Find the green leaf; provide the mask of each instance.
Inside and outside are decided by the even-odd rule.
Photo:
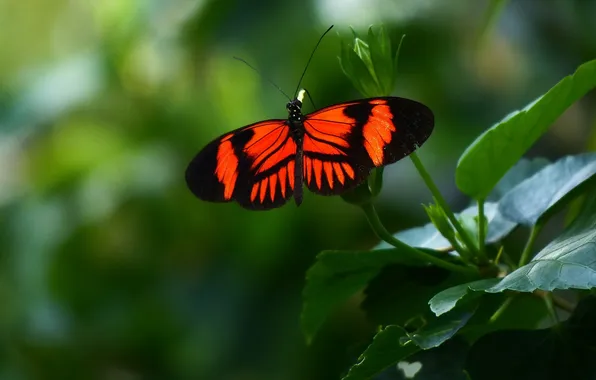
[[[419,248],[426,248],[438,251],[449,251],[453,250],[451,243],[441,235],[435,226],[431,223],[424,226],[401,231],[394,235],[398,239],[411,246]],[[491,244],[500,240],[506,236],[515,228],[517,224],[506,219],[498,212],[498,204],[487,202],[484,207],[485,209],[485,216],[488,221],[488,232],[485,240],[487,244]],[[455,216],[458,217],[465,215],[473,217],[477,216],[478,209],[476,205],[464,210]],[[391,247],[387,242],[382,242],[372,249],[385,249]]]
[[[565,157],[544,168],[518,185],[504,196],[499,203],[499,210],[502,215],[511,220],[524,225],[531,226],[535,224],[541,219],[546,218],[553,213],[571,201],[575,195],[582,191],[587,187],[595,185],[594,181],[588,181],[596,177],[596,153],[588,153],[575,156]]]
[[[359,358],[358,363],[352,366],[346,375],[341,380],[352,380],[369,379],[381,372],[386,368],[392,365],[414,353],[420,350],[414,344],[403,345],[399,343],[400,338],[406,335],[405,330],[398,326],[394,325],[390,325],[376,334],[372,342]]]
[[[368,31],[368,39],[371,59],[376,77],[382,92],[382,96],[389,96],[394,86],[394,69],[393,58],[391,50],[391,42],[385,31],[385,29],[381,24],[377,35],[375,35],[371,26]]]
[[[499,181],[488,196],[486,200],[490,202],[498,202],[506,194],[516,186],[542,169],[551,163],[547,158],[535,158],[531,160],[523,158],[514,165]]]
[[[477,215],[477,210],[471,214],[467,214],[463,213],[457,216],[458,221],[465,232],[467,236],[471,237],[472,243],[477,249],[479,248],[478,243],[478,225],[477,220],[479,219],[479,215]],[[464,245],[465,245],[464,241],[460,233],[456,231],[456,239]],[[485,214],[484,216],[485,230],[487,232],[487,219]]]
[[[438,317],[432,318],[425,326],[413,333],[408,333],[406,337],[401,338],[401,343],[405,343],[410,340],[419,347],[423,349],[428,349],[440,346],[444,342],[453,337],[470,319],[476,310],[478,303],[472,300]]]
[[[526,265],[519,268],[502,279],[498,284],[487,290],[489,292],[499,292],[505,290],[514,290],[524,292],[532,292],[537,289],[549,291],[556,289],[589,289],[596,286],[596,199],[594,195],[586,204],[582,212],[574,222],[567,227],[562,234],[551,242]]]
[[[581,65],[573,75],[566,77],[542,96],[522,110],[512,113],[481,135],[464,153],[458,163],[456,171],[456,183],[461,191],[476,199],[484,199],[503,176],[567,108],[596,86],[596,60]]]
[[[429,302],[431,310],[438,316],[450,311],[456,306],[458,302],[465,298],[469,298],[471,296],[479,296],[483,294],[482,292],[498,283],[501,280],[494,278],[489,279],[484,279],[464,284],[461,284],[444,290],[434,296]]]
[[[353,49],[356,54],[360,59],[367,69],[371,76],[375,81],[377,85],[379,84],[375,75],[374,67],[371,58],[370,49],[368,44],[363,40],[359,38],[354,38],[354,44]]]
[[[442,237],[443,237],[453,245],[455,240],[456,233],[455,229],[449,220],[443,208],[437,205],[435,199],[435,204],[431,204],[427,206],[423,205],[425,211],[432,223],[438,231]]]
[[[478,340],[470,349],[465,366],[472,379],[495,380],[499,379],[524,380],[557,380],[561,379],[572,380],[592,379],[596,378],[595,344],[596,334],[596,297],[588,297],[581,302],[570,319],[557,328],[538,330],[517,330],[501,331],[489,334]],[[499,367],[494,367],[497,362]]]
[[[352,28],[353,40],[349,43],[342,43],[341,48],[340,64],[344,72],[359,92],[361,92],[365,97],[386,96],[390,95],[395,83],[396,74],[397,52],[395,62],[391,52],[391,40],[387,35],[383,26],[380,27],[378,33],[375,34],[371,25],[368,31],[368,35],[365,42]]]
[[[316,261],[306,274],[306,283],[303,293],[303,307],[301,317],[302,328],[308,342],[310,342],[328,315],[336,305],[346,300],[358,291],[364,288],[369,281],[376,276],[384,266],[391,264],[421,265],[420,261],[414,261],[397,249],[386,249],[373,251],[323,251],[317,256]]]
[[[474,342],[483,336],[491,332],[507,329],[535,329],[547,315],[547,309],[544,300],[532,294],[526,293],[518,293],[514,295],[506,295],[502,293],[490,294],[478,292],[478,294],[484,294],[480,305],[474,316],[462,330],[460,334],[470,342]],[[509,302],[506,308],[502,309],[504,302]]]
[[[395,264],[384,267],[369,283],[365,290],[365,298],[360,307],[366,312],[368,320],[377,325],[387,325],[391,324],[406,325],[414,318],[424,318],[429,315],[428,300],[439,291],[452,286],[462,281],[462,276],[434,266],[418,267],[410,267],[403,265]]]
[[[371,74],[368,68],[351,46],[342,42],[341,48],[340,65],[345,75],[348,77],[356,89],[366,97],[381,96],[380,91],[375,78]]]

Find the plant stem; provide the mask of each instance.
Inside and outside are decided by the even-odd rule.
[[[383,225],[372,203],[368,202],[360,206],[366,215],[370,225],[373,230],[378,237],[392,246],[401,250],[406,254],[421,261],[428,262],[453,272],[457,272],[476,277],[479,275],[478,271],[474,268],[454,264],[431,255],[410,246],[404,243],[390,234]]]
[[[497,321],[498,319],[505,311],[509,306],[513,300],[515,296],[516,295],[512,295],[505,299],[505,300],[501,305],[489,319],[489,323],[493,323]]]
[[[531,253],[536,239],[542,227],[542,224],[537,224],[532,227],[530,234],[520,258],[518,265],[519,268],[525,265],[529,262]]]
[[[462,240],[470,252],[478,253],[478,250],[470,237],[458,221],[440,192],[427,171],[426,170],[415,152],[413,152],[409,156],[416,168],[439,205],[444,211],[451,223],[459,234]],[[459,252],[461,256],[463,252]]]
[[[534,292],[534,294],[542,298],[546,298],[549,294],[552,300],[552,304],[560,309],[570,313],[573,313],[575,309],[575,305],[572,303],[563,298],[557,296],[551,293],[544,291],[538,290]]]
[[[554,322],[552,323],[556,325],[560,322],[556,311],[554,307],[552,293],[546,292],[543,298],[546,304],[547,309],[552,321]]]
[[[486,256],[485,249],[485,240],[487,231],[485,230],[485,226],[484,219],[485,221],[484,204],[485,203],[484,199],[477,200],[478,208],[478,243],[480,258],[482,261],[487,262],[488,260]]]

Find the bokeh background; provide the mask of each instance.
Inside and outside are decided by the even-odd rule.
[[[285,98],[256,73],[231,57],[242,56],[288,92],[292,92],[317,39],[330,24],[336,29],[324,39],[303,82],[319,106],[360,97],[340,71],[337,59],[340,38],[350,38],[349,25],[362,32],[372,23],[384,22],[396,44],[403,33],[407,34],[400,56],[400,70],[395,94],[416,99],[430,106],[436,114],[436,131],[420,151],[421,158],[456,211],[469,202],[455,189],[453,175],[458,156],[479,133],[512,111],[528,104],[583,62],[596,57],[596,1],[581,0],[514,0],[510,1],[368,0],[255,1],[227,0],[0,0],[0,379],[91,379],[114,380],[167,379],[335,379],[354,361],[373,331],[354,300],[339,308],[310,347],[305,344],[298,324],[304,275],[320,249],[366,249],[377,243],[361,211],[338,198],[307,195],[300,209],[292,204],[270,212],[249,212],[234,204],[210,204],[194,199],[184,184],[184,169],[194,154],[215,136],[257,120],[285,116]],[[377,208],[391,232],[426,222],[420,204],[432,199],[407,158],[389,168]],[[529,154],[554,158],[596,147],[594,93],[567,111]]]

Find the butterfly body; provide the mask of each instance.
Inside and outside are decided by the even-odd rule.
[[[234,200],[244,207],[253,210],[266,210],[282,206],[293,196],[297,205],[302,203],[304,186],[316,194],[327,195],[336,195],[353,188],[365,180],[373,168],[393,163],[411,153],[428,138],[434,127],[434,117],[429,108],[415,101],[397,97],[383,97],[366,99],[332,105],[307,115],[301,114],[303,89],[297,98],[287,104],[288,118],[262,121],[225,134],[214,140],[195,156],[186,170],[186,181],[189,188],[199,199],[215,202],[228,202]]]

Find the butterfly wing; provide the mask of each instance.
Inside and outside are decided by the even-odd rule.
[[[382,166],[398,161],[411,153],[424,143],[430,135],[434,127],[434,115],[428,107],[415,101],[397,97],[379,97],[338,104],[324,108],[306,116],[304,121],[305,133],[303,146],[304,150],[303,172],[306,185],[313,192],[324,195],[336,195],[354,187],[365,180],[373,168]]]
[[[253,210],[265,210],[279,207],[286,203],[293,193],[295,177],[294,171],[297,147],[291,136],[286,120],[267,120],[247,126],[223,135],[213,141],[195,156],[186,170],[186,179],[187,185],[194,195],[203,200],[214,202],[228,202],[234,200],[244,207]]]

